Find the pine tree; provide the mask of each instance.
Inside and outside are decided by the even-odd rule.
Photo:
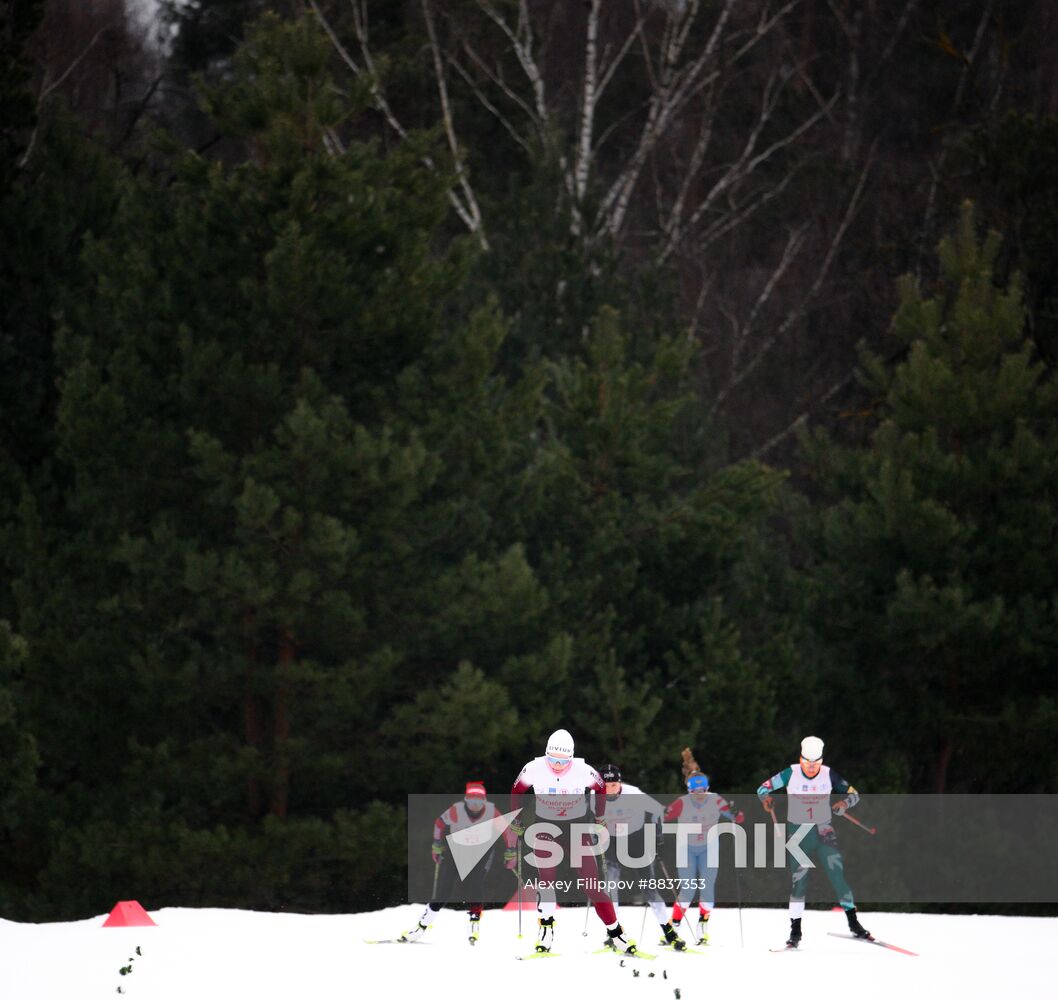
[[[26,642],[13,633],[8,622],[0,620],[0,754],[5,762],[0,782],[0,848],[10,859],[0,883],[0,912],[11,912],[11,896],[16,885],[22,888],[32,885],[35,874],[34,866],[39,860],[34,835],[39,832],[34,826],[37,769],[40,763],[35,740],[19,710],[18,692],[26,659]]]
[[[29,702],[49,774],[65,782],[42,907],[58,899],[73,867],[97,873],[78,905],[113,881],[119,857],[98,857],[119,815],[128,817],[127,838],[156,861],[126,860],[157,893],[173,892],[161,845],[174,846],[192,871],[222,870],[233,853],[286,829],[294,853],[327,855],[341,809],[358,816],[404,749],[400,728],[380,731],[379,720],[409,702],[450,721],[477,692],[503,705],[503,684],[484,675],[511,654],[532,657],[539,641],[532,624],[546,602],[519,546],[492,528],[493,512],[515,488],[539,408],[541,372],[508,381],[496,368],[506,328],[492,307],[461,300],[468,258],[463,244],[443,240],[444,184],[421,164],[430,139],[414,137],[396,153],[354,144],[337,156],[328,131],[365,102],[367,93],[342,94],[328,76],[329,49],[310,22],[264,21],[238,53],[231,79],[204,97],[208,110],[247,151],[247,161],[228,165],[164,147],[158,177],[125,178],[115,224],[84,249],[98,284],[67,314],[57,350],[61,376],[56,438],[68,482],[58,517],[31,496],[21,518],[26,553],[18,593],[31,647]],[[277,854],[240,901],[274,902],[289,877]],[[500,750],[520,737],[515,728],[496,728],[489,748]],[[400,801],[402,786],[381,793]]]
[[[583,346],[554,360],[537,460],[516,520],[531,560],[548,592],[551,633],[570,635],[571,668],[524,689],[519,707],[542,722],[539,732],[571,721],[561,707],[576,704],[571,729],[580,733],[588,759],[621,762],[640,786],[667,787],[673,781],[669,737],[698,739],[701,727],[713,732],[765,733],[775,710],[775,686],[753,643],[740,630],[757,619],[759,591],[750,579],[768,517],[778,509],[782,474],[750,462],[718,468],[714,435],[693,395],[693,345],[684,337],[650,337],[610,309],[601,310]],[[709,743],[713,756],[702,766],[718,768],[727,782],[752,780],[772,744],[767,738],[739,753],[734,744]]]
[[[865,381],[877,400],[869,444],[861,448],[842,447],[820,432],[808,444],[825,502],[807,539],[820,557],[812,572],[820,630],[835,643],[838,662],[824,698],[839,736],[865,755],[875,746],[883,757],[897,745],[903,758],[886,765],[909,774],[914,788],[943,792],[950,789],[1043,790],[1055,780],[1054,754],[1044,735],[1055,727],[1056,689],[1050,664],[1058,637],[1058,540],[1054,528],[1058,485],[1058,427],[1055,377],[1035,358],[1018,281],[1001,288],[994,279],[999,236],[978,239],[972,206],[966,204],[956,232],[941,243],[938,287],[927,291],[907,277],[900,284],[901,303],[892,327],[906,354],[894,365],[866,356]],[[1001,774],[980,754],[990,746],[1003,756]]]

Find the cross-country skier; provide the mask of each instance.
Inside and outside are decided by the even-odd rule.
[[[832,814],[841,815],[859,802],[859,793],[843,778],[822,762],[824,743],[819,737],[809,736],[802,740],[799,763],[788,766],[762,784],[756,792],[764,808],[775,819],[773,794],[785,787],[788,798],[787,824],[809,824],[813,827],[800,842],[800,849],[827,873],[847,919],[849,929],[855,937],[873,940],[872,935],[859,923],[852,891],[845,880],[843,860],[837,845],[836,833],[831,822]],[[789,902],[790,932],[787,948],[797,948],[802,936],[801,921],[804,910],[809,868],[797,863],[792,854],[789,859],[792,876],[792,888]],[[830,806],[831,793],[845,797]]]
[[[606,880],[617,883],[622,877],[623,867],[618,854],[619,842],[626,858],[638,859],[645,856],[645,839],[648,827],[652,827],[655,845],[660,844],[659,829],[665,809],[658,801],[642,792],[638,787],[623,781],[620,768],[611,763],[605,765],[600,773],[605,785],[607,803],[605,813],[599,822],[610,832],[610,843],[603,857]],[[644,896],[665,937],[662,944],[671,946],[676,950],[685,950],[686,944],[669,921],[664,901],[656,887],[650,887],[650,882],[656,882],[655,863],[652,859],[647,866],[634,869],[633,880],[644,878],[649,880]],[[616,907],[619,901],[619,891],[615,888],[609,893]]]
[[[581,758],[574,757],[574,740],[568,731],[561,729],[554,732],[548,740],[544,756],[536,757],[524,766],[511,789],[511,810],[522,808],[526,794],[533,793],[537,820],[557,825],[561,831],[558,837],[538,831],[537,842],[542,845],[557,841],[569,857],[570,838],[569,823],[584,822],[589,812],[589,794],[595,792],[595,817],[600,819],[605,811],[605,787],[598,772]],[[594,855],[586,854],[574,868],[577,878],[585,880],[589,887],[586,893],[599,917],[607,928],[609,947],[632,954],[636,945],[627,939],[618,921],[613,903],[598,886],[598,868]],[[537,885],[544,885],[544,892],[538,891],[539,934],[536,948],[538,952],[550,952],[553,943],[555,911],[557,907],[553,884],[556,873],[555,866],[539,867]],[[524,815],[520,815],[512,827],[519,836],[525,830]],[[588,843],[586,834],[581,843]]]
[[[449,899],[453,886],[459,877],[456,865],[446,850],[447,835],[461,831],[471,831],[480,825],[483,839],[487,839],[491,833],[491,821],[500,814],[495,804],[488,800],[485,785],[479,781],[471,781],[466,784],[464,798],[450,805],[435,821],[431,854],[438,871],[433,898],[426,908],[416,927],[402,936],[401,941],[413,941],[422,936]],[[470,900],[482,900],[485,876],[492,863],[494,850],[490,850],[486,857],[478,862],[464,882],[464,889]],[[471,944],[476,943],[483,906],[482,901],[472,902],[469,908],[469,939]],[[507,869],[514,869],[516,861],[516,837],[508,827],[503,834],[505,843],[504,862]],[[472,832],[463,836],[464,842],[471,843]]]
[[[708,944],[708,922],[715,905],[715,888],[718,872],[718,858],[708,842],[708,831],[722,821],[742,823],[745,817],[721,796],[711,791],[709,777],[702,771],[689,748],[685,748],[681,753],[684,779],[688,792],[670,804],[664,815],[665,822],[694,824],[697,830],[688,836],[688,851],[687,864],[678,868],[680,884],[672,914],[672,923],[678,926],[685,911],[690,909],[697,891],[699,900],[699,915],[696,938],[696,944]]]

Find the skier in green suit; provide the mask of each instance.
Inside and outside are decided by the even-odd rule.
[[[763,806],[775,820],[773,794],[784,788],[788,796],[787,823],[796,825],[811,824],[811,828],[800,842],[801,851],[827,874],[847,918],[849,930],[856,937],[873,941],[872,935],[859,923],[852,891],[845,879],[843,862],[832,823],[832,815],[841,815],[860,800],[855,788],[822,762],[824,742],[816,736],[809,736],[802,741],[799,762],[785,768],[760,785],[756,792]],[[809,868],[800,864],[792,854],[789,859],[792,876],[792,887],[789,905],[791,929],[786,948],[797,948],[802,937],[801,920],[804,910]],[[830,800],[832,794],[845,796],[831,807]]]

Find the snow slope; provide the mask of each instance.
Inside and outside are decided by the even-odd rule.
[[[800,952],[772,954],[768,949],[782,944],[788,927],[783,910],[744,910],[742,947],[737,910],[718,910],[711,921],[711,944],[703,955],[673,955],[656,948],[656,925],[648,915],[641,945],[659,953],[655,961],[621,962],[617,956],[589,954],[606,935],[592,913],[584,936],[584,910],[560,909],[556,923],[556,958],[516,963],[514,956],[531,952],[535,928],[533,913],[523,913],[523,939],[517,940],[517,912],[486,911],[479,943],[473,948],[465,941],[466,914],[445,910],[420,944],[366,944],[363,939],[397,936],[414,923],[422,909],[417,904],[368,913],[335,916],[176,908],[152,912],[157,928],[102,928],[105,916],[77,922],[31,925],[0,920],[0,996],[5,1000],[91,1000],[122,995],[134,1000],[331,1000],[335,998],[421,998],[437,995],[438,987],[464,985],[520,997],[674,998],[677,987],[683,1000],[722,996],[773,997],[790,987],[858,1000],[956,996],[963,1000],[1018,996],[1057,996],[1054,980],[1058,919],[863,913],[863,923],[877,936],[920,953],[915,958],[826,934],[846,929],[841,913],[809,911],[804,918],[804,940]],[[633,938],[640,938],[642,909],[622,907],[621,920]],[[132,974],[118,974],[132,957]]]

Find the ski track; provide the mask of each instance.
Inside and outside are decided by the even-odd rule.
[[[916,958],[827,934],[846,930],[842,913],[810,910],[804,916],[802,949],[792,953],[770,953],[784,942],[788,927],[785,910],[743,910],[744,947],[740,947],[738,912],[719,908],[710,922],[711,943],[704,955],[674,955],[657,948],[657,928],[649,914],[640,945],[659,956],[655,961],[621,962],[617,956],[592,954],[606,934],[593,912],[584,937],[584,909],[559,909],[556,921],[556,959],[524,963],[513,959],[533,951],[536,916],[527,910],[522,915],[523,939],[517,940],[517,912],[485,911],[478,945],[467,943],[465,913],[443,910],[425,937],[431,947],[364,943],[365,938],[395,937],[414,924],[423,907],[407,905],[370,913],[326,915],[176,908],[151,911],[158,927],[102,928],[105,916],[69,923],[25,924],[0,920],[0,995],[5,1000],[91,1000],[121,996],[134,1000],[321,1000],[419,998],[465,985],[557,1000],[570,996],[674,998],[676,988],[684,1000],[702,1000],[716,996],[771,997],[791,987],[854,997],[858,1000],[956,996],[962,999],[1053,995],[1058,918],[897,914],[863,910],[860,918],[876,937],[920,953]],[[629,936],[639,938],[642,908],[622,907],[619,915]],[[118,974],[132,957],[132,974]]]

